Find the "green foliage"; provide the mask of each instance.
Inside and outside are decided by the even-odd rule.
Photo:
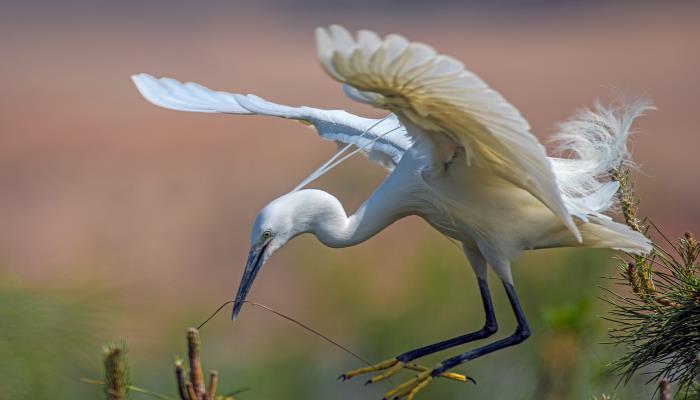
[[[619,198],[628,226],[646,234],[651,225],[665,243],[661,244],[655,243],[653,251],[645,256],[629,255],[629,261],[622,261],[620,265],[620,276],[615,280],[624,288],[621,292],[610,291],[607,300],[613,307],[609,319],[617,325],[609,333],[613,343],[625,347],[625,354],[613,364],[613,368],[620,373],[626,384],[636,374],[643,371],[649,374],[649,383],[664,378],[677,385],[677,392],[687,396],[697,391],[700,367],[700,267],[698,260],[700,245],[689,232],[675,243],[667,239],[659,229],[637,217],[637,205],[639,201],[634,195],[628,171],[613,171],[613,177],[621,183]]]
[[[622,264],[619,281],[627,285],[632,289],[630,294],[611,294],[609,301],[615,306],[610,317],[618,326],[611,331],[610,335],[614,342],[625,346],[627,350],[624,356],[613,364],[627,382],[638,371],[650,368],[652,372],[649,381],[655,381],[664,377],[677,384],[680,391],[688,391],[696,388],[698,384],[700,344],[700,291],[699,268],[695,257],[688,262],[684,261],[682,254],[691,246],[698,246],[696,241],[688,233],[672,250],[675,254],[658,251],[648,257],[658,267],[653,270],[652,281],[654,285],[654,291],[647,290],[637,283],[638,270],[634,263]]]
[[[44,288],[36,289],[10,283],[6,280],[0,284],[0,351],[0,399],[11,399],[75,398],[93,392],[82,387],[78,380],[94,363],[93,352],[99,345],[99,332],[104,324],[99,301],[88,288],[83,288],[77,296],[75,291],[58,291]]]
[[[585,330],[587,324],[591,323],[592,317],[591,313],[592,307],[591,300],[587,298],[583,298],[578,301],[554,307],[549,307],[543,310],[542,318],[545,326],[552,330],[561,331],[565,331],[580,332]]]

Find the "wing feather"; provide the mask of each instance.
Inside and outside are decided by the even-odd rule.
[[[356,41],[345,28],[334,25],[326,29],[319,27],[316,31],[318,53],[322,66],[331,76],[353,88],[346,90],[352,98],[393,112],[398,115],[401,121],[418,127],[407,131],[415,140],[426,140],[438,148],[438,136],[447,136],[464,148],[471,162],[477,163],[513,184],[530,192],[557,215],[572,233],[580,239],[580,234],[565,204],[544,148],[530,130],[530,126],[520,113],[497,92],[491,89],[477,76],[464,68],[462,63],[448,56],[438,54],[426,44],[409,42],[400,35],[389,35],[381,41],[376,34],[363,32]],[[433,149],[435,155],[444,150]]]
[[[324,110],[308,107],[292,107],[270,102],[252,94],[245,95],[212,90],[193,82],[183,83],[171,78],[163,78],[157,79],[147,74],[139,74],[131,77],[139,91],[150,102],[161,107],[182,111],[209,113],[252,114],[280,117],[302,121],[313,125],[320,136],[324,139],[334,141],[339,144],[362,148],[361,152],[369,158],[390,170],[397,165],[404,153],[412,144],[403,127],[395,129],[400,126],[398,119],[393,115],[382,120],[365,118],[338,110]],[[370,34],[366,34],[365,43],[370,47],[373,39]]]

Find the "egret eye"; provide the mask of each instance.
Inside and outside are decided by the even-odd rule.
[[[269,230],[263,231],[262,238],[267,239],[271,238],[272,234],[273,233]]]

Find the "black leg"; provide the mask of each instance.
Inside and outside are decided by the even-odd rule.
[[[513,309],[518,323],[517,329],[513,335],[490,344],[448,359],[442,362],[439,367],[432,371],[431,375],[434,377],[456,366],[471,360],[501,349],[507,347],[520,343],[527,339],[531,334],[527,321],[519,303],[514,287],[510,283],[504,282],[504,286]]]
[[[398,356],[397,360],[405,363],[427,355],[460,345],[473,341],[486,338],[494,334],[498,329],[488,285],[486,279],[478,278],[478,282],[483,303],[486,319],[484,327],[480,330],[440,342],[409,351]]]

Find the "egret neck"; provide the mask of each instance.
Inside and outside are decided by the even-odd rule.
[[[293,238],[304,233],[312,233],[325,245],[336,248],[353,246],[370,238],[398,219],[411,213],[407,208],[398,206],[394,200],[400,198],[396,191],[388,190],[387,185],[382,185],[354,214],[348,217],[340,201],[329,193],[320,190],[308,189],[291,192],[271,202],[260,211],[255,221],[252,234],[250,251],[235,301],[232,318],[235,319],[261,267],[272,254]]]
[[[374,195],[364,202],[356,212],[348,217],[342,205],[334,196],[322,191],[308,190],[310,192],[317,192],[312,196],[316,197],[314,206],[318,212],[312,216],[312,221],[309,232],[314,234],[321,242],[327,246],[336,248],[353,246],[367,240],[404,215],[388,212],[391,208],[386,206]]]

